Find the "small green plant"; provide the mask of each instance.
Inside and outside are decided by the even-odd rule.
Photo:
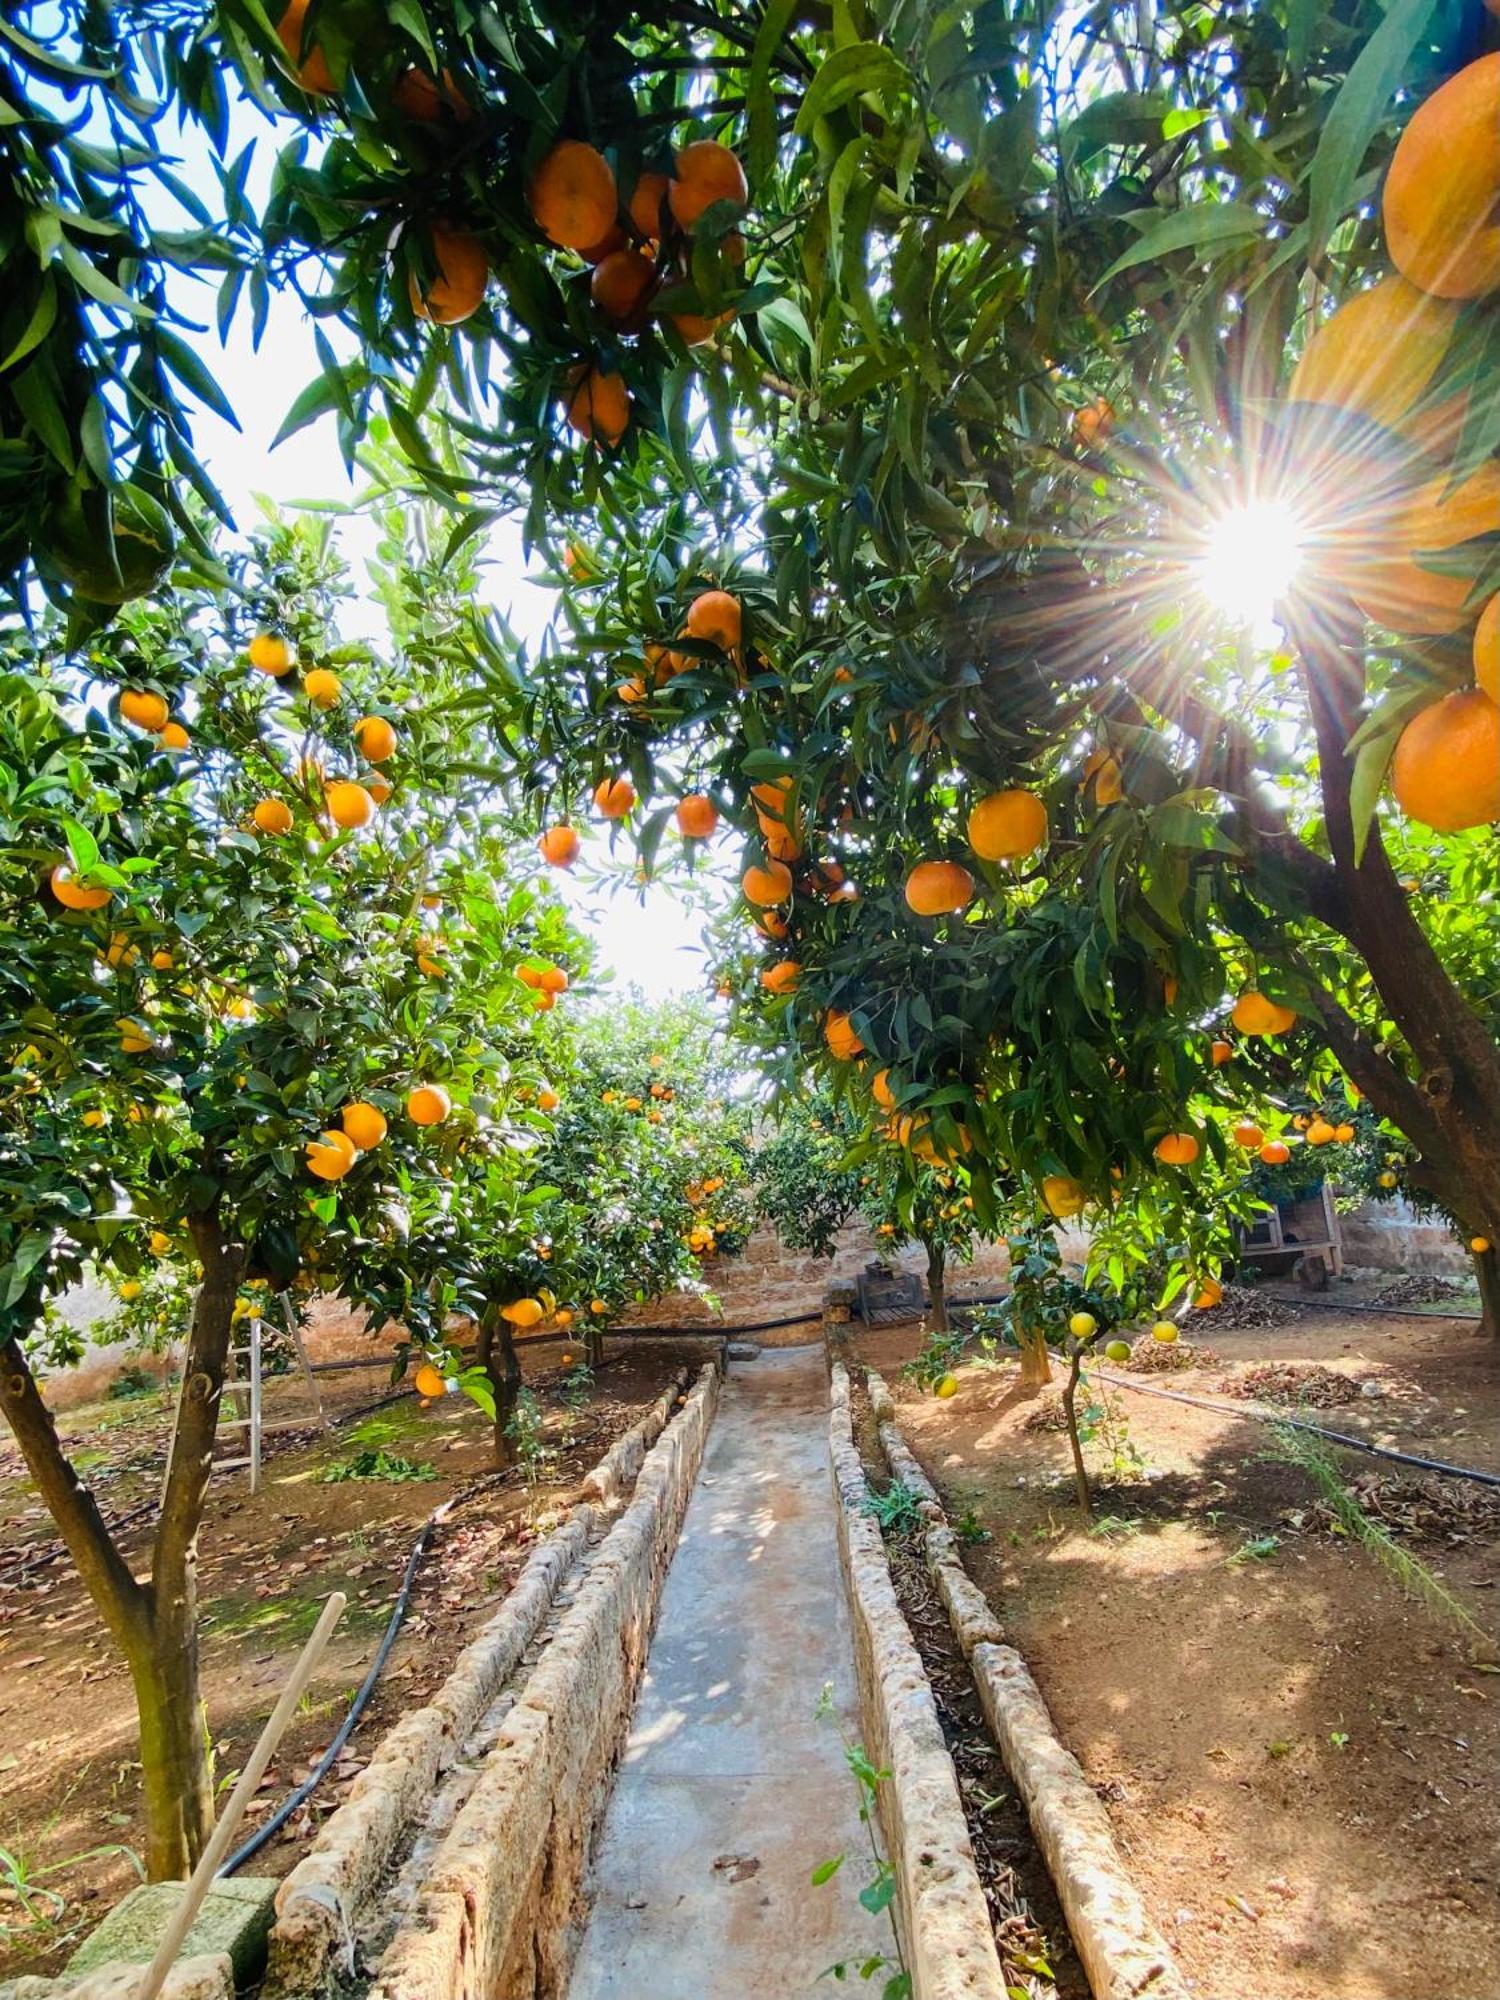
[[[1240,1567],[1250,1561],[1265,1561],[1274,1556],[1281,1546],[1280,1537],[1272,1532],[1248,1538],[1227,1558],[1226,1567]]]
[[[512,1446],[516,1463],[528,1485],[537,1485],[554,1453],[546,1444],[542,1409],[534,1393],[528,1388],[522,1388],[511,1416],[505,1427],[505,1434]]]
[[[561,1399],[570,1410],[578,1410],[586,1406],[593,1397],[595,1386],[594,1371],[585,1358],[579,1357],[563,1373],[560,1389]]]
[[[68,1907],[65,1896],[46,1885],[46,1879],[91,1860],[120,1855],[129,1861],[143,1881],[145,1872],[138,1855],[128,1846],[118,1843],[107,1843],[36,1868],[21,1850],[0,1846],[0,1889],[14,1899],[25,1916],[21,1925],[0,1920],[0,1942],[12,1942],[29,1933],[52,1932],[58,1928]]]
[[[885,1915],[890,1926],[893,1950],[839,1960],[819,1976],[845,1982],[852,1972],[864,1983],[881,1977],[880,2000],[911,2000],[913,1984],[902,1957],[893,1904],[896,1886],[895,1871],[881,1850],[876,1829],[879,1789],[892,1776],[888,1770],[875,1768],[862,1745],[851,1739],[840,1729],[846,1761],[860,1791],[859,1819],[867,1834],[874,1873],[858,1893],[858,1901],[871,1916]],[[844,1852],[819,1864],[811,1873],[812,1886],[822,1886],[838,1873],[848,1856]],[[825,1684],[815,1713],[819,1719],[833,1715],[831,1684]]]
[[[968,1336],[958,1329],[942,1330],[928,1328],[925,1332],[919,1352],[900,1370],[902,1378],[913,1382],[928,1394],[933,1393],[941,1381],[955,1369],[962,1359]]]
[[[1129,1436],[1129,1420],[1122,1397],[1083,1372],[1082,1386],[1087,1399],[1077,1413],[1079,1439],[1082,1445],[1096,1445],[1101,1452],[1106,1476],[1116,1482],[1138,1479],[1145,1470],[1146,1461]]]
[[[973,1509],[968,1507],[954,1524],[954,1533],[959,1542],[967,1546],[971,1546],[988,1542],[991,1538],[990,1531],[986,1529]]]
[[[1331,1748],[1340,1751],[1347,1747],[1350,1740],[1349,1733],[1341,1730],[1330,1731],[1328,1739]]]
[[[320,1483],[342,1483],[352,1481],[381,1481],[391,1483],[424,1482],[436,1478],[435,1469],[430,1463],[415,1461],[398,1453],[386,1451],[383,1447],[362,1450],[349,1459],[331,1465],[318,1475]]]
[[[159,1380],[139,1362],[131,1362],[124,1365],[106,1389],[106,1399],[116,1401],[134,1400],[154,1393],[160,1386]]]
[[[1137,1519],[1110,1514],[1101,1517],[1091,1523],[1086,1531],[1091,1538],[1108,1540],[1140,1533],[1141,1522]]]
[[[1408,1593],[1426,1605],[1434,1614],[1457,1624],[1488,1649],[1493,1643],[1490,1635],[1422,1561],[1399,1543],[1383,1526],[1371,1518],[1345,1486],[1339,1464],[1324,1443],[1292,1423],[1283,1421],[1269,1426],[1275,1445],[1269,1456],[1299,1468],[1313,1480],[1342,1531],[1361,1543]]]
[[[876,1519],[884,1535],[902,1535],[918,1527],[923,1519],[917,1494],[900,1479],[892,1481],[882,1494],[870,1489],[864,1502],[864,1511]]]

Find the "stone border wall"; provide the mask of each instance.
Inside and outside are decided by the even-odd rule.
[[[660,1437],[689,1378],[684,1367],[643,1418],[619,1438],[583,1481],[583,1499],[562,1526],[534,1548],[504,1601],[462,1653],[433,1701],[401,1718],[383,1737],[343,1803],[321,1828],[314,1844],[283,1881],[276,1896],[276,1919],[270,1938],[265,2000],[283,2000],[325,1992],[341,1964],[346,1971],[356,1919],[378,1890],[401,1839],[538,1632],[562,1584],[639,1475],[648,1451]]]
[[[872,1369],[865,1380],[889,1469],[915,1493],[927,1525],[922,1538],[927,1565],[972,1672],[984,1715],[1025,1807],[1096,2000],[1190,2000],[1190,1993],[1122,1860],[1107,1813],[1074,1756],[1061,1741],[1044,1700],[1018,1651],[1007,1645],[992,1606],[967,1574],[937,1493],[903,1438],[886,1382]]]
[[[839,1361],[832,1366],[829,1450],[840,1556],[853,1633],[865,1750],[878,1767],[891,1772],[876,1796],[884,1843],[894,1869],[899,1926],[915,2000],[1005,2000],[1006,1990],[984,1893],[976,1870],[965,1814],[926,1675],[895,1594],[880,1530],[865,1508],[868,1488],[853,1434],[848,1373]]]
[[[634,1497],[595,1554],[587,1576],[502,1729],[467,1802],[428,1869],[416,1906],[381,1959],[370,2000],[538,2000],[563,1993],[582,1925],[581,1881],[622,1748],[659,1601],[717,1402],[720,1374],[709,1365],[640,1468]]]

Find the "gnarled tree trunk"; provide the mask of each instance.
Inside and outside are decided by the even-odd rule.
[[[923,1239],[927,1262],[927,1283],[928,1301],[926,1321],[929,1332],[947,1332],[950,1327],[946,1295],[946,1251],[943,1242]]]
[[[109,1534],[95,1500],[73,1472],[18,1343],[0,1346],[0,1401],[32,1476],[98,1611],[130,1666],[139,1716],[148,1875],[153,1881],[186,1877],[203,1849],[214,1819],[209,1735],[202,1716],[197,1628],[196,1541],[205,1499],[236,1296],[244,1264],[243,1246],[228,1244],[212,1217],[192,1225],[203,1273],[190,1327],[179,1410],[148,1578],[136,1578]]]
[[[493,1449],[496,1466],[506,1470],[516,1462],[516,1443],[511,1424],[519,1399],[522,1386],[522,1371],[509,1324],[502,1316],[499,1301],[491,1300],[486,1303],[479,1325],[477,1340],[477,1359],[486,1372],[494,1398]]]
[[[1050,1354],[1044,1334],[1036,1328],[1020,1328],[1017,1332],[1021,1360],[1020,1385],[1028,1389],[1041,1389],[1052,1381]]]

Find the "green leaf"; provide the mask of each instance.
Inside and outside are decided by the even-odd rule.
[[[771,85],[772,65],[779,46],[797,12],[800,0],[768,0],[760,19],[753,45],[747,89],[748,124],[746,156],[747,177],[753,190],[759,186],[774,168],[776,148],[776,107]]]
[[[1372,137],[1385,114],[1394,91],[1409,73],[1411,60],[1432,19],[1436,0],[1395,0],[1348,71],[1328,113],[1309,174],[1309,263],[1318,264],[1335,227],[1347,211],[1351,191]]]
[[[837,1856],[818,1865],[812,1872],[810,1879],[812,1886],[821,1886],[831,1879],[842,1866],[846,1856],[842,1853]]]
[[[819,67],[805,94],[795,120],[794,131],[800,138],[810,135],[819,119],[826,116],[856,96],[871,94],[912,92],[913,86],[909,71],[892,50],[878,43],[859,41],[838,50]]]
[[[0,361],[0,374],[22,359],[46,337],[56,321],[58,304],[56,283],[50,272],[43,275],[42,288],[30,318],[25,328],[10,351]]]
[[[1187,247],[1203,252],[1234,242],[1251,240],[1268,232],[1269,218],[1244,203],[1227,202],[1202,204],[1163,215],[1154,210],[1136,211],[1124,219],[1145,231],[1140,240],[1109,267],[1094,287],[1095,292],[1120,272],[1141,264],[1152,262]]]

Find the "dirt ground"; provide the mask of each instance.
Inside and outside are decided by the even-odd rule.
[[[346,1589],[350,1606],[246,1822],[249,1833],[311,1769],[337,1727],[382,1635],[417,1531],[432,1509],[490,1471],[488,1424],[473,1404],[454,1394],[424,1407],[410,1389],[363,1415],[360,1410],[392,1394],[383,1374],[376,1370],[320,1378],[337,1430],[275,1436],[260,1492],[252,1498],[244,1472],[216,1477],[199,1548],[204,1640],[203,1686],[220,1790],[226,1794],[329,1590]],[[129,1676],[66,1561],[36,1564],[56,1543],[7,1431],[0,1439],[0,1515],[8,1529],[0,1553],[0,1976],[56,1970],[103,1912],[137,1877],[132,1854],[141,1851],[135,1713]],[[690,1351],[682,1344],[637,1343],[607,1361],[582,1407],[565,1403],[555,1347],[526,1358],[528,1377],[544,1411],[546,1462],[531,1485],[515,1473],[460,1505],[435,1534],[390,1661],[351,1741],[313,1799],[252,1864],[257,1873],[283,1874],[401,1710],[425,1701],[609,1443],[640,1417]],[[155,1496],[171,1415],[156,1393],[67,1411],[58,1424],[111,1520]],[[319,1472],[379,1449],[426,1469],[429,1477],[323,1483]],[[268,1414],[302,1412],[308,1399],[292,1377],[268,1387]],[[146,1518],[120,1535],[129,1556],[145,1561],[150,1523]],[[17,1872],[30,1880],[30,1903],[14,1888]]]
[[[1491,2000],[1500,1987],[1496,1902],[1500,1687],[1493,1648],[1409,1595],[1367,1549],[1339,1533],[1307,1471],[1268,1459],[1265,1426],[1120,1390],[1114,1394],[1142,1467],[1100,1485],[1092,1534],[1073,1505],[1065,1434],[1026,1426],[1038,1403],[1019,1394],[1014,1363],[966,1364],[951,1403],[925,1397],[898,1373],[918,1345],[915,1328],[861,1335],[856,1351],[883,1371],[902,1404],[902,1425],[957,1519],[989,1535],[965,1556],[1031,1666],[1067,1742],[1107,1805],[1132,1871],[1202,2000]],[[1219,1355],[1215,1364],[1135,1379],[1204,1396],[1267,1362],[1382,1383],[1384,1392],[1313,1410],[1317,1421],[1419,1454],[1500,1470],[1499,1353],[1471,1325],[1307,1310],[1287,1327],[1217,1332],[1204,1314],[1193,1328]],[[1500,1564],[1500,1493],[1456,1480],[1410,1486],[1397,1468],[1346,1450],[1338,1455],[1344,1476],[1491,1637]]]

